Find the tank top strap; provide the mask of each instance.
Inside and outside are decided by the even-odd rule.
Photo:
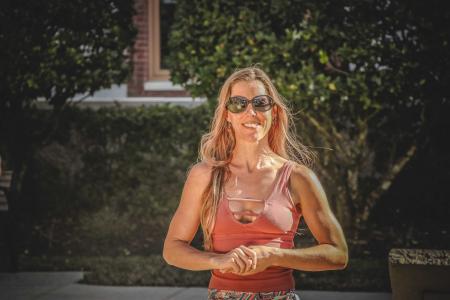
[[[289,182],[290,175],[294,166],[294,162],[290,161],[286,161],[282,168],[282,170],[280,170],[281,174],[280,175],[276,186],[276,190],[279,191],[283,191],[287,186],[288,180]]]

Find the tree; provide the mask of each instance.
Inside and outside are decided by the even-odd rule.
[[[425,148],[430,131],[437,129],[433,120],[444,116],[444,110],[449,108],[448,93],[444,83],[449,82],[450,50],[450,12],[439,8],[440,1],[423,2],[415,1],[406,3],[386,0],[348,1],[343,2],[298,0],[266,1],[196,1],[178,1],[175,21],[171,35],[171,73],[173,81],[184,85],[194,96],[205,95],[214,104],[221,84],[235,68],[259,63],[270,75],[283,96],[287,98],[302,119],[297,125],[305,144],[318,146],[322,159],[317,169],[326,184],[329,197],[346,232],[356,241],[368,220],[373,207],[420,148]]]
[[[0,3],[0,70],[0,133],[1,147],[9,166],[13,169],[13,174],[9,207],[12,213],[16,211],[20,194],[21,184],[27,161],[37,147],[41,147],[46,141],[58,124],[58,115],[66,103],[77,94],[91,94],[98,89],[110,87],[114,83],[122,83],[128,75],[130,68],[129,55],[136,31],[132,22],[134,12],[133,1],[108,0],[98,1],[79,0],[64,2],[54,0],[46,1],[5,0]],[[39,97],[52,106],[49,128],[33,128],[33,119],[41,116],[36,108],[36,101]]]

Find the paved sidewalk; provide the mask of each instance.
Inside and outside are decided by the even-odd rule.
[[[82,300],[142,300],[146,299],[157,300],[181,300],[206,299],[207,292],[207,288],[169,287],[124,287],[89,285],[76,283],[82,278],[83,272],[23,272],[19,273],[0,273],[0,300],[26,300],[30,299],[49,300],[69,300],[73,299]],[[337,292],[302,291],[296,291],[302,300],[391,300],[391,293]]]

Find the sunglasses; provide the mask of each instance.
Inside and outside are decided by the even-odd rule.
[[[254,110],[261,112],[265,112],[271,109],[274,105],[274,100],[270,96],[266,95],[259,95],[254,97],[254,98],[250,100],[242,96],[236,96],[230,97],[226,103],[227,110],[233,113],[240,113],[246,110],[247,107],[250,101]]]

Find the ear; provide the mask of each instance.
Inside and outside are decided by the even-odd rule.
[[[276,105],[274,105],[272,109],[272,119],[276,118],[278,114],[278,106]]]
[[[231,119],[230,119],[228,111],[225,112],[226,116],[226,120],[227,122],[231,122]]]

